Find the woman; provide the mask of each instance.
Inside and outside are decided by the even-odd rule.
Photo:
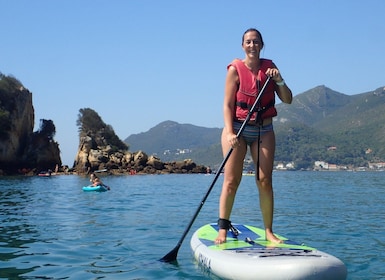
[[[247,150],[247,145],[249,147],[256,170],[256,183],[258,187],[260,204],[267,240],[277,244],[283,241],[275,236],[272,229],[274,204],[272,184],[272,175],[275,147],[275,135],[273,129],[272,118],[278,114],[274,106],[276,93],[282,102],[290,104],[292,100],[292,94],[274,63],[270,60],[260,58],[260,52],[264,45],[261,33],[253,28],[246,30],[242,38],[242,47],[245,53],[244,60],[235,59],[228,67],[225,85],[224,108],[224,127],[221,139],[223,155],[226,155],[230,148],[234,148],[225,166],[224,179],[219,206],[219,218],[218,222],[219,232],[215,242],[219,244],[226,242],[227,231],[231,228],[230,216],[236,193],[242,177],[243,163]],[[236,135],[247,116],[249,110],[254,103],[268,76],[270,80],[258,101],[257,112],[253,113],[241,136],[237,139]]]
[[[100,177],[97,177],[95,173],[91,173],[90,177],[90,181],[92,184],[92,185],[96,187],[97,186],[103,185],[102,181],[98,178]]]
[[[110,187],[104,184],[100,179],[95,173],[91,173],[90,178],[90,182],[91,182],[93,187],[101,186],[102,187],[107,188],[105,189],[110,190]]]

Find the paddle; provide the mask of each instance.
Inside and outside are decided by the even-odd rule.
[[[172,262],[176,261],[177,255],[180,248],[184,240],[192,226],[199,213],[215,184],[225,165],[233,150],[233,147],[231,147],[226,155],[217,171],[213,181],[208,189],[208,190],[203,198],[200,203],[190,222],[184,232],[182,236],[174,249],[173,249],[167,254],[162,258],[158,261],[167,262]],[[253,105],[250,109],[236,136],[238,138],[239,138],[248,122],[249,122],[252,115],[259,100],[262,95],[265,88],[270,80],[271,77],[269,76],[263,86],[260,92]]]

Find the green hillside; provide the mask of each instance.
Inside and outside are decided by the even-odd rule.
[[[335,92],[323,86],[316,88],[295,96],[293,104],[289,105],[283,104],[278,105],[279,116],[276,120],[275,125],[277,136],[277,148],[282,150],[288,148],[288,144],[282,140],[283,134],[287,133],[288,127],[296,127],[303,125],[305,130],[310,128],[314,131],[309,132],[309,137],[322,133],[315,139],[313,139],[312,144],[304,142],[305,137],[300,137],[297,142],[298,149],[302,151],[306,150],[313,145],[318,145],[318,148],[310,149],[310,159],[319,159],[338,164],[366,165],[366,161],[383,161],[385,158],[385,151],[384,147],[385,137],[385,116],[383,112],[385,108],[385,89],[382,87],[370,92],[350,96]],[[294,152],[291,156],[295,162],[299,160]],[[337,149],[332,151],[326,149],[333,146]],[[281,153],[278,152],[276,158],[280,160]],[[316,154],[321,151],[322,157]]]
[[[277,143],[276,156],[276,163],[280,162],[284,163],[293,162],[297,168],[311,168],[315,160],[320,160],[340,165],[353,166],[365,166],[370,161],[385,161],[385,100],[385,88],[381,87],[376,90],[355,95],[348,95],[334,91],[324,86],[318,86],[303,93],[296,95],[290,105],[281,103],[277,105],[278,115],[274,120]],[[200,127],[189,124],[182,124],[172,121],[165,121],[146,132],[129,136],[125,141],[132,151],[142,150],[150,154],[157,154],[164,162],[189,158],[200,164],[218,166],[222,160],[220,141],[221,128],[208,128]]]

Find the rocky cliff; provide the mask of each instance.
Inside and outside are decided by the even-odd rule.
[[[34,170],[38,172],[45,169],[54,169],[56,164],[61,165],[60,152],[58,145],[53,139],[40,131],[33,132],[34,122],[34,110],[32,102],[32,93],[21,84],[17,79],[0,73],[0,174],[12,174]]]
[[[32,93],[21,84],[16,78],[0,74],[0,175],[25,174],[36,174],[50,169],[58,171],[62,164],[58,142],[54,141],[55,127],[52,121],[41,119],[38,131],[33,132],[34,124],[34,110],[32,102]],[[107,170],[111,173],[148,174],[179,173],[207,173],[206,166],[198,166],[190,159],[174,162],[163,162],[155,156],[148,156],[144,151],[129,152],[127,145],[116,136],[111,126],[104,123],[95,111],[88,109],[80,109],[78,124],[79,128],[79,147],[72,170],[80,174],[98,170]]]
[[[105,124],[97,113],[93,110],[89,108],[80,109],[79,118],[77,122],[80,131],[79,138],[79,148],[75,160],[74,168],[77,173],[84,174],[99,170],[108,170],[108,172],[115,174],[125,173],[132,174],[158,174],[181,173],[206,173],[208,169],[204,166],[198,166],[192,160],[188,159],[182,161],[172,162],[163,162],[158,158],[154,156],[148,156],[144,151],[129,152],[126,144],[117,137],[110,125]]]
[[[126,151],[113,151],[110,145],[102,146],[93,146],[93,143],[97,143],[91,136],[81,137],[78,152],[75,161],[74,168],[78,174],[88,174],[91,172],[99,170],[108,170],[109,173],[116,174],[166,174],[175,173],[179,174],[190,173],[204,173],[208,172],[206,167],[196,165],[190,158],[182,161],[167,162],[163,162],[158,158],[153,155],[149,156],[143,151],[132,152]]]

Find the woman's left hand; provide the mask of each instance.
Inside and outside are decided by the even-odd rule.
[[[283,79],[278,69],[276,68],[268,68],[265,74],[268,76],[269,76],[276,82],[281,82]]]

